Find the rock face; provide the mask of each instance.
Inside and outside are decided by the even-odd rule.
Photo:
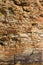
[[[38,62],[43,61],[43,1],[41,0],[30,0],[32,1],[28,0],[0,0],[0,64],[11,64],[9,65],[14,64],[19,63],[17,64],[29,63],[33,62],[38,61]]]

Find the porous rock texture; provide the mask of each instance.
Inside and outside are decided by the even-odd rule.
[[[6,64],[14,65],[12,64],[17,65],[21,65],[25,63],[29,63],[30,62],[31,63],[36,61],[41,62],[39,61],[43,61],[43,0],[0,0],[0,64],[3,64],[8,65]]]

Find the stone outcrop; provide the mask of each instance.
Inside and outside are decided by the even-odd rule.
[[[39,63],[39,61],[43,61],[43,1],[41,0],[30,0],[32,1],[28,0],[0,0],[0,60],[1,64],[5,64],[3,63],[10,64],[14,64],[18,63],[18,65],[20,61],[21,65],[23,62],[24,64],[26,60],[26,63],[38,61]],[[24,58],[24,62],[23,60]]]

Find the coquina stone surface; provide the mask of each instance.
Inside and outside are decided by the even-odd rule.
[[[43,61],[43,0],[0,0],[0,64],[4,65],[3,64],[9,65],[7,64],[13,65],[17,65],[15,64],[19,65],[22,65],[24,63],[31,63],[36,61],[37,62]]]

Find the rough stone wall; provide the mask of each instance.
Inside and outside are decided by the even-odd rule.
[[[0,0],[0,64],[11,64],[9,65],[13,64],[17,64],[16,63],[20,64],[25,63],[26,60],[26,63],[37,61],[43,61],[43,50],[42,52],[43,48],[43,0]]]

